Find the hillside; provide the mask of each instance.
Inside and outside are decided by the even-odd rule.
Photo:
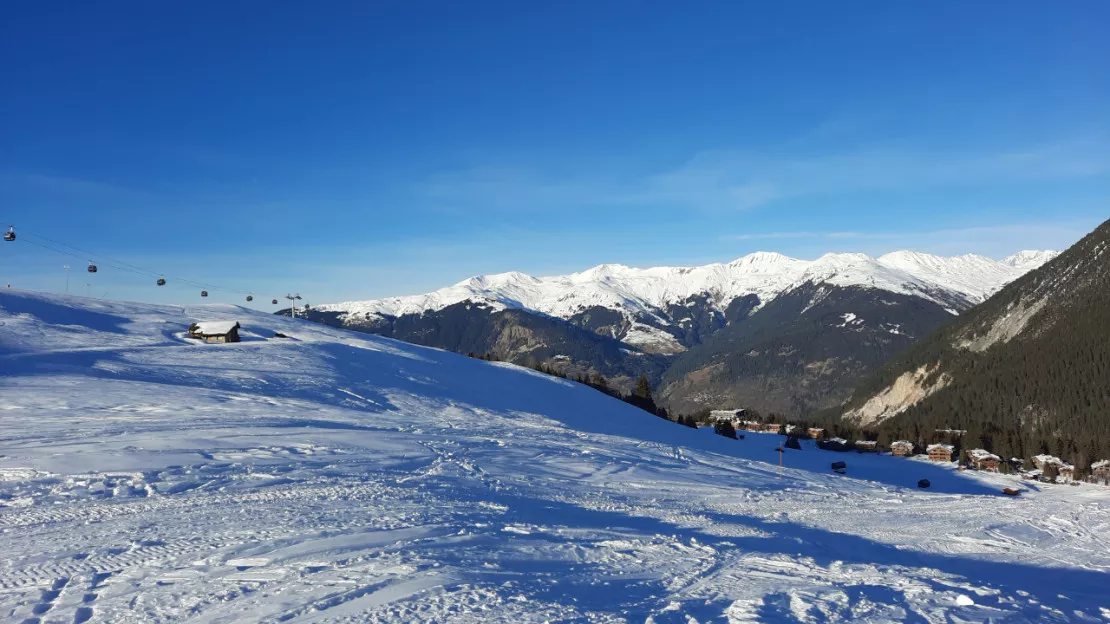
[[[1025,251],[1000,261],[971,254],[949,258],[902,250],[875,259],[862,254],[828,254],[812,262],[760,251],[726,264],[638,269],[617,265],[603,265],[572,275],[538,278],[518,272],[475,277],[429,294],[317,306],[306,313],[311,320],[463,353],[478,353],[525,365],[543,364],[570,374],[603,375],[626,393],[641,374],[647,376],[670,411],[693,412],[702,408],[739,406],[798,415],[845,401],[859,379],[902,348],[1051,257],[1055,252]]]
[[[1096,621],[1105,616],[1110,500],[1100,487],[1032,489],[1018,499],[997,494],[1011,479],[906,459],[805,450],[788,452],[779,476],[778,436],[753,434],[738,442],[661,420],[581,385],[516,367],[228,306],[151,306],[5,290],[0,299],[0,620],[18,622],[471,622],[908,621]],[[242,343],[205,344],[183,337],[191,321],[239,321]],[[847,459],[848,477],[828,472],[829,461]],[[914,487],[921,477],[933,482],[927,491]]]
[[[1049,263],[1010,284],[993,297],[898,356],[861,386],[844,408],[844,418],[869,426],[881,425],[891,435],[928,437],[935,428],[967,429],[965,443],[990,448],[1006,457],[1027,457],[1042,453],[1065,457],[1083,469],[1094,460],[1110,457],[1110,253],[1110,222],[1105,223]]]

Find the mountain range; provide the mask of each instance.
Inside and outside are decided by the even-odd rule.
[[[315,306],[308,317],[329,324],[465,353],[479,353],[522,364],[546,364],[569,374],[603,375],[619,387],[629,387],[640,374],[650,378],[663,405],[681,412],[735,405],[796,414],[845,400],[856,381],[913,341],[1057,255],[1051,251],[1023,251],[1000,261],[974,254],[946,257],[901,250],[876,258],[856,253],[827,254],[810,262],[770,252],[757,252],[730,262],[694,267],[635,268],[607,263],[575,274],[540,278],[517,272],[474,277],[428,294]]]

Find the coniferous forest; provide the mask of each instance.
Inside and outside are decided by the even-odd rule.
[[[925,387],[940,381],[943,388],[874,428],[879,440],[906,439],[921,443],[944,441],[966,448],[984,448],[1004,458],[1025,458],[1044,453],[1066,458],[1082,474],[1093,461],[1110,458],[1110,252],[1110,222],[1106,222],[1053,261],[1017,280],[991,298],[892,359],[878,373],[862,383],[844,409],[857,409],[907,372],[926,369]],[[940,434],[937,430],[967,430],[963,435]],[[821,414],[826,419],[843,409]]]

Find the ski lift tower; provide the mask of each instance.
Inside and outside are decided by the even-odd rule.
[[[291,302],[290,306],[291,318],[295,318],[296,305],[296,301],[302,299],[298,292],[297,294],[288,294],[284,297]]]

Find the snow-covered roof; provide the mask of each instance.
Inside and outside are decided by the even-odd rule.
[[[204,335],[222,335],[230,333],[233,329],[237,329],[240,325],[235,321],[201,321],[194,323],[195,332]]]
[[[822,428],[818,428],[812,427],[814,428],[809,428],[809,431],[815,431],[822,432],[825,430]]]
[[[890,447],[903,446],[912,448],[915,446],[912,442],[905,440],[898,440],[891,443]]]
[[[1105,467],[1110,467],[1110,460],[1101,460],[1091,464],[1091,469],[1097,469]]]
[[[967,451],[968,456],[974,460],[978,461],[991,460],[1000,461],[1000,457],[987,451],[984,449],[974,449]]]
[[[954,449],[953,445],[943,444],[931,444],[927,446],[926,452],[931,452],[934,450],[942,449],[948,451],[950,454]]]
[[[1071,468],[1071,465],[1067,462],[1058,457],[1044,454],[1040,455],[1034,456],[1034,460],[1043,466],[1054,465],[1061,467]]]
[[[859,440],[855,441],[855,446],[862,446],[869,447],[878,445],[876,441]]]
[[[827,440],[828,443],[832,443],[847,444],[848,441],[845,439],[837,437],[834,437]]]

